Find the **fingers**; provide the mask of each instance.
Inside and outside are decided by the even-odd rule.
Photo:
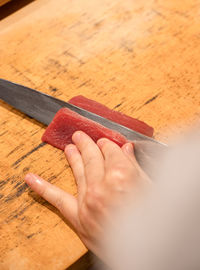
[[[76,131],[72,137],[73,141],[76,145],[81,154],[84,166],[85,173],[87,184],[94,183],[95,181],[99,181],[103,179],[104,175],[104,160],[102,154],[100,150],[94,141],[86,134],[84,132],[78,131],[77,133]]]
[[[127,185],[128,188],[130,188],[129,184],[132,184],[134,179],[138,178],[138,165],[133,153],[133,145],[130,143],[125,144],[121,149],[118,145],[111,141],[107,139],[103,138],[104,139],[100,139],[97,143],[101,150],[104,156],[105,160],[105,165],[107,178],[106,178],[108,182],[112,185],[114,184],[119,190],[122,189],[128,189],[124,187]]]
[[[127,143],[125,144],[121,147],[121,148],[126,157],[127,157],[131,162],[136,163],[137,161],[134,154],[134,147],[132,143]]]
[[[132,143],[127,143],[123,145],[121,149],[122,149],[123,153],[127,156],[134,166],[137,171],[140,172],[141,177],[140,178],[150,181],[150,180],[146,174],[143,170],[140,165],[136,159],[134,152],[134,148]]]
[[[75,145],[71,144],[69,145],[67,145],[65,149],[65,154],[68,161],[71,167],[77,184],[78,190],[78,199],[80,203],[81,204],[85,195],[86,189],[86,181],[85,177],[83,161],[81,156],[80,153]]]
[[[117,144],[105,138],[101,138],[103,139],[98,140],[97,144],[101,150],[104,156],[105,162],[105,166],[108,167],[106,166],[112,167],[117,164],[126,164],[127,160],[127,159],[122,150]]]
[[[30,187],[33,190],[51,204],[55,206],[72,225],[75,229],[77,226],[78,207],[76,198],[68,193],[49,183],[38,176],[34,174],[29,174],[25,176],[25,181]]]

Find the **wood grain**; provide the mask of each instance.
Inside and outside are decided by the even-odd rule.
[[[168,142],[170,135],[183,133],[200,116],[200,64],[199,60],[200,50],[199,10],[200,5],[198,0],[170,0],[166,1],[140,0],[113,0],[59,0],[37,0],[0,22],[0,77],[37,89],[66,101],[75,95],[81,94],[105,104],[110,107],[147,122],[155,128],[155,138]],[[0,147],[1,151],[0,166],[0,269],[63,270],[76,261],[88,251],[56,210],[29,190],[23,180],[25,174],[30,171],[36,173],[72,194],[76,194],[76,186],[71,172],[65,160],[63,152],[41,142],[44,126],[22,114],[4,103],[0,101]]]

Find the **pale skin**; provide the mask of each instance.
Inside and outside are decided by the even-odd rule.
[[[98,256],[103,257],[99,240],[103,234],[104,230],[104,225],[112,220],[111,218],[113,211],[119,207],[133,190],[140,194],[145,187],[149,186],[150,180],[137,163],[134,154],[133,144],[127,143],[120,148],[116,143],[104,138],[98,140],[97,144],[87,135],[80,131],[78,131],[73,134],[72,140],[74,144],[67,145],[65,149],[65,154],[73,172],[77,185],[79,196],[75,197],[68,193],[51,184],[34,174],[30,174],[26,175],[25,180],[32,190],[33,190],[58,209],[66,219],[70,223],[85,245]]]

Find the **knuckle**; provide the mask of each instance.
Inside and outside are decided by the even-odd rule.
[[[88,158],[85,162],[84,167],[85,165],[85,168],[91,167],[92,163],[93,163],[94,159],[93,157],[88,157]]]
[[[101,206],[102,200],[102,195],[100,189],[95,186],[93,187],[88,188],[86,193],[85,202],[88,208],[96,209],[100,204]]]
[[[61,196],[57,196],[55,200],[55,207],[58,209],[60,209],[58,210],[62,212],[64,207],[64,203],[62,197]]]
[[[109,179],[118,180],[123,180],[132,179],[136,178],[140,176],[140,172],[133,166],[129,166],[126,164],[119,164],[114,166],[108,171],[107,176]]]
[[[106,176],[106,182],[109,188],[117,191],[124,192],[128,191],[132,185],[134,181],[138,176],[138,172],[134,170],[129,170],[131,169],[125,166],[118,165],[114,167],[109,171],[108,172]]]
[[[108,171],[107,177],[110,181],[110,179],[113,180],[124,180],[126,178],[127,172],[127,168],[125,166],[119,165],[114,165],[116,166],[112,167],[112,169]]]

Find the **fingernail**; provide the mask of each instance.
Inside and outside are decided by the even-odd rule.
[[[128,153],[133,154],[133,147],[132,143],[127,143],[125,146],[125,148],[127,152]]]
[[[73,135],[72,137],[74,142],[78,142],[80,139],[82,135],[82,132],[80,131],[76,131]]]
[[[101,138],[103,139],[99,139],[97,142],[97,145],[100,147],[102,147],[108,140],[105,138]]]
[[[33,173],[30,173],[25,176],[25,180],[28,185],[30,185],[34,183],[41,184],[42,183],[38,176],[34,175]]]
[[[74,153],[75,149],[75,146],[72,144],[68,145],[65,147],[65,153],[68,155],[66,156],[70,156]]]

